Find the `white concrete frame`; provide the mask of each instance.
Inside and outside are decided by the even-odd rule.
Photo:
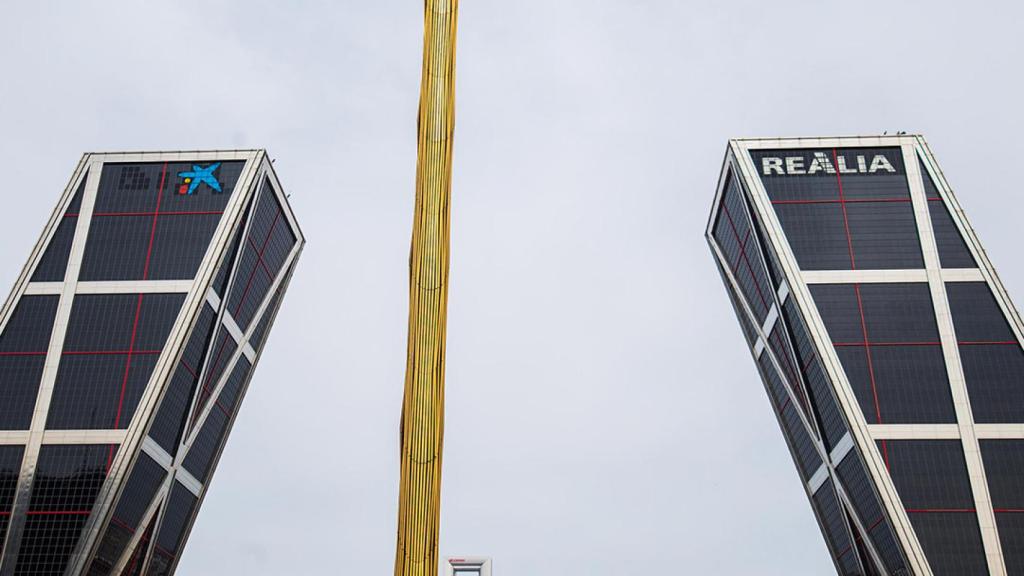
[[[771,331],[779,314],[773,314],[784,302],[780,299],[773,302],[762,326],[756,326],[756,318],[725,258],[721,248],[713,238],[709,236],[709,242],[723,274],[736,296],[741,308],[739,312],[747,318],[749,324],[754,327],[756,344],[751,350],[756,363],[762,354],[767,353],[772,367],[786,391],[789,402],[796,407],[802,406],[793,387],[802,384],[790,382],[775,353],[767,344]],[[830,478],[838,499],[843,502],[848,510],[855,511],[851,501],[843,486],[837,479],[835,468],[850,451],[846,450],[835,454],[836,460],[826,449],[816,422],[808,418],[803,408],[796,408],[796,412],[822,463],[803,486],[808,497],[812,501],[818,491]],[[866,521],[855,514],[846,516],[860,532],[862,541],[874,561],[876,570],[884,574],[888,574],[871,539],[867,537]],[[784,433],[795,467],[801,468],[792,439]],[[816,506],[811,507],[824,537],[826,533],[825,520],[821,517]],[[838,570],[838,551],[832,548],[832,544],[826,536],[825,541]],[[785,430],[782,414],[772,408],[781,428]],[[767,394],[772,398],[773,393],[764,381]],[[780,288],[779,293],[788,296],[789,292]],[[853,535],[847,532],[848,539],[853,542]],[[716,197],[716,208],[720,202]]]
[[[888,574],[879,554],[868,534],[870,519],[861,519],[843,485],[838,479],[836,468],[852,450],[854,443],[848,433],[831,453],[827,453],[819,430],[813,420],[809,420],[801,409],[797,412],[823,463],[804,486],[809,498],[813,498],[827,479],[831,479],[837,497],[851,513],[844,515],[860,535],[860,539],[872,559],[875,569],[882,574]],[[741,169],[737,157],[730,148],[727,154],[708,226],[708,239],[728,281],[739,298],[745,315],[749,320],[755,317],[714,238],[711,234],[724,191],[724,176],[729,169],[742,181],[745,188],[750,188]],[[796,406],[800,406],[793,391],[793,383],[789,382],[774,353],[765,343],[775,322],[767,322],[758,332],[753,352],[756,360],[767,350],[774,370],[787,389],[790,402]],[[783,278],[767,319],[772,319],[772,312],[785,303],[790,294],[789,281]],[[768,257],[757,242],[751,242],[763,262],[768,263]],[[824,520],[818,514],[817,507],[812,507],[824,537],[826,531]],[[825,538],[838,569],[839,563],[836,550],[831,550],[831,543]],[[792,445],[787,437],[794,463],[799,467],[799,463]],[[749,208],[744,206],[745,216],[751,221]],[[772,235],[765,222],[765,234]],[[781,414],[775,413],[782,427]],[[766,389],[771,396],[770,391],[765,383]],[[847,533],[851,540],[853,534]],[[810,396],[805,392],[805,398]]]
[[[144,556],[143,571],[147,570],[153,556],[153,552],[172,486],[177,483],[189,490],[197,499],[191,515],[183,531],[181,548],[171,563],[171,574],[176,570],[186,543],[215,471],[226,442],[222,443],[213,456],[207,483],[203,484],[183,467],[183,462],[238,361],[244,355],[251,364],[249,373],[241,387],[235,408],[228,421],[224,434],[225,439],[229,436],[259,359],[259,355],[249,341],[265,314],[275,315],[281,303],[279,299],[274,310],[268,309],[275,292],[282,284],[286,287],[294,270],[294,266],[304,246],[305,240],[295,220],[269,160],[264,155],[259,169],[252,201],[247,209],[251,211],[243,233],[243,241],[246,236],[261,195],[267,193],[273,194],[280,204],[287,221],[296,237],[296,242],[253,316],[247,331],[243,335],[227,309],[227,296],[237,278],[236,274],[244,245],[240,243],[238,255],[233,263],[224,297],[220,298],[209,286],[204,301],[213,305],[219,316],[215,326],[219,327],[208,345],[207,358],[217,342],[219,329],[223,329],[236,341],[237,349],[228,361],[212,392],[200,411],[197,405],[199,387],[185,421],[190,423],[193,416],[198,417],[191,429],[186,428],[174,459],[147,436],[144,451],[159,461],[169,472],[166,489],[158,492],[152,507],[161,502],[157,522],[158,530],[152,536]],[[137,530],[114,570],[115,574],[124,568],[141,536],[142,530]],[[81,555],[83,569],[94,553],[101,533],[93,531],[93,550],[87,555]],[[202,383],[206,375],[205,371],[198,374]],[[269,189],[264,184],[267,179],[272,183]],[[147,518],[139,526],[151,520]]]
[[[790,382],[773,350],[766,344],[778,317],[778,310],[790,295],[789,283],[784,279],[774,297],[764,325],[758,326],[753,312],[719,245],[711,234],[725,190],[725,175],[730,168],[735,168],[730,153],[726,159],[708,226],[708,240],[723,275],[736,297],[741,308],[739,312],[747,318],[749,324],[754,328],[756,344],[752,350],[755,362],[766,352],[773,369],[786,390],[789,402],[796,407],[802,406],[793,388],[803,384]],[[811,501],[827,479],[833,479],[832,485],[838,499],[845,504],[846,509],[854,510],[852,503],[842,484],[837,479],[835,468],[850,451],[840,451],[833,455],[827,451],[815,421],[808,418],[803,408],[797,408],[796,412],[822,463],[803,486],[808,497]],[[876,570],[884,574],[888,574],[871,538],[867,537],[866,521],[855,514],[844,515],[860,532],[863,544],[872,558]],[[792,439],[784,433],[795,467],[801,468]],[[820,515],[817,506],[811,506],[824,538],[826,532],[825,520]],[[840,551],[834,549],[826,536],[825,541],[838,570]],[[756,241],[751,243],[764,262],[769,261]],[[782,414],[772,408],[780,427],[785,430]],[[751,227],[750,215],[745,206],[744,215]],[[774,395],[767,384],[763,382],[770,399]],[[853,543],[853,535],[847,531],[847,538]],[[804,392],[805,398],[810,396]]]
[[[1024,325],[955,197],[938,167],[923,137],[899,135],[875,137],[787,139],[744,139],[730,141],[723,173],[731,169],[734,175],[741,175],[750,197],[749,201],[763,227],[805,321],[816,350],[835,388],[836,396],[853,434],[852,438],[863,458],[908,561],[915,574],[931,574],[931,570],[874,442],[883,439],[960,439],[963,446],[983,543],[990,573],[994,576],[1007,574],[978,443],[978,439],[1001,438],[1024,439],[1024,423],[978,424],[973,419],[945,288],[947,282],[987,282],[1019,342],[1024,340]],[[773,209],[749,152],[757,149],[842,148],[869,147],[901,147],[925,265],[922,270],[801,271]],[[823,283],[883,283],[887,282],[919,282],[928,284],[933,302],[957,420],[956,424],[867,424],[857,402],[809,292],[808,285]],[[941,269],[920,167],[923,163],[979,267],[975,269]],[[708,239],[727,273],[729,268],[711,235],[722,193],[721,183],[708,225]],[[811,478],[811,494],[823,483],[827,471],[823,468]],[[765,348],[760,339],[754,346],[755,359]],[[743,300],[742,293],[730,278],[738,297]],[[741,310],[751,318],[749,306]]]
[[[834,386],[835,396],[853,435],[860,455],[897,539],[902,545],[904,556],[911,570],[920,575],[931,575],[930,568],[889,477],[881,457],[870,441],[864,418],[809,292],[800,270],[749,153],[750,149],[822,148],[868,146],[902,146],[909,139],[899,136],[889,137],[762,140],[752,141],[731,141],[730,149],[751,195],[751,204],[764,226],[766,238],[776,252],[785,276],[789,279],[797,305],[804,317],[811,340],[826,372]],[[889,276],[894,279],[902,277],[899,273]],[[861,532],[866,542],[866,532]]]
[[[257,191],[267,178],[297,241],[252,319],[248,333],[243,335],[229,315],[223,326],[237,340],[241,340],[236,356],[244,355],[252,364],[250,379],[259,356],[247,340],[264,315],[277,313],[267,308],[276,288],[289,279],[305,241],[270,162],[264,150],[84,154],[0,313],[0,331],[6,325],[22,295],[52,294],[60,297],[30,430],[0,432],[0,445],[25,445],[22,467],[0,565],[0,576],[14,573],[40,447],[49,444],[116,444],[120,445],[65,574],[79,574],[86,568],[137,455],[145,451],[170,472],[144,517],[126,554],[130,553],[153,514],[167,496],[175,480],[198,497],[195,509],[183,536],[183,549],[206,488],[186,471],[175,467],[173,460],[145,435],[203,305],[218,265],[228,248],[247,201],[254,208]],[[194,280],[181,281],[77,282],[103,164],[109,162],[208,162],[242,160],[246,163]],[[107,293],[186,293],[186,298],[127,430],[44,430],[74,295]],[[84,176],[85,186],[64,282],[33,282],[29,281]],[[232,358],[208,403],[212,406],[237,358]],[[236,406],[240,406],[248,386],[249,378],[242,385]],[[220,456],[218,450],[211,465],[211,479]],[[233,424],[237,407],[227,425],[226,436]],[[157,534],[152,535],[147,561]]]

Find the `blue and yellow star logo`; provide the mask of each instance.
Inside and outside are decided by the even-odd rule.
[[[178,176],[184,179],[184,184],[180,185],[178,193],[181,195],[192,195],[200,184],[204,183],[216,193],[223,193],[222,187],[214,173],[222,164],[218,162],[210,165],[204,168],[198,165],[192,165],[192,170],[179,172]]]

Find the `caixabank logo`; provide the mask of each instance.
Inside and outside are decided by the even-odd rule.
[[[202,184],[205,184],[213,193],[218,194],[223,192],[222,187],[215,173],[221,165],[220,161],[204,167],[193,163],[191,170],[183,171],[178,173],[178,177],[182,179],[178,189],[178,195],[193,195]]]

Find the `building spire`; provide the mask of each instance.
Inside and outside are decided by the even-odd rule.
[[[455,49],[458,0],[425,0],[425,27],[421,92],[418,121],[418,146],[415,211],[410,260],[410,291],[407,365],[400,433],[401,440],[401,476],[395,576],[436,576],[438,568],[438,547],[444,411],[444,382],[448,276],[449,272],[450,198],[454,120]]]

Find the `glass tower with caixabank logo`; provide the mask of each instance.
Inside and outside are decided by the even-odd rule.
[[[173,573],[305,241],[265,151],[84,154],[0,315],[0,575],[159,575]]]
[[[839,574],[989,575],[1024,574],[1024,326],[924,139],[917,135],[845,138],[742,139],[729,142],[706,235],[751,352]]]

